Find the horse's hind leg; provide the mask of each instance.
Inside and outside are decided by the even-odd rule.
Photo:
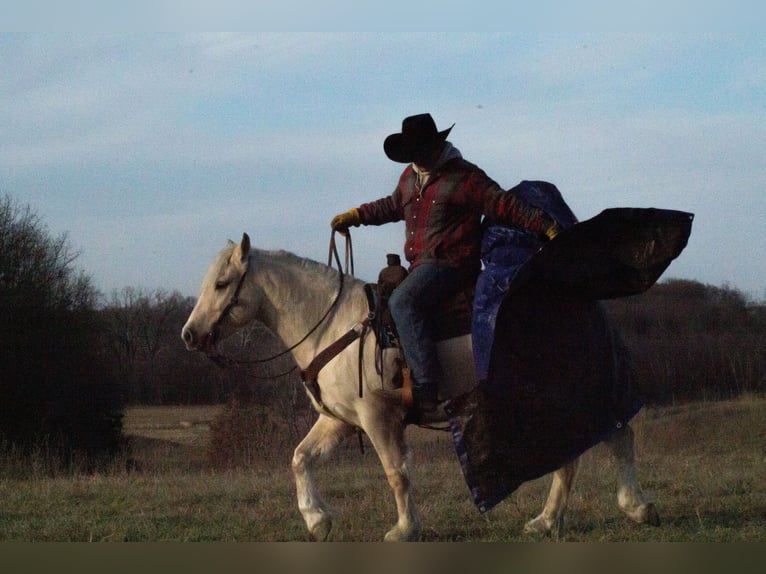
[[[332,516],[317,491],[312,474],[313,464],[329,453],[341,442],[353,432],[353,427],[343,422],[320,414],[317,421],[301,443],[295,449],[292,461],[292,469],[295,477],[298,503],[299,508],[311,536],[316,540],[322,541],[327,539],[332,527]]]
[[[550,534],[555,538],[559,538],[564,532],[564,518],[569,496],[576,473],[578,460],[576,460],[555,471],[547,500],[542,512],[538,516],[526,523],[524,532],[534,534]]]
[[[620,508],[629,518],[638,523],[646,523],[659,527],[660,520],[654,503],[647,500],[639,484],[636,476],[634,442],[634,433],[631,427],[627,424],[607,440],[606,444],[617,460],[619,476],[618,499],[618,504]]]

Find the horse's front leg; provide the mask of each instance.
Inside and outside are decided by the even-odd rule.
[[[301,443],[295,449],[292,461],[292,469],[295,477],[298,505],[310,534],[315,540],[323,541],[327,539],[332,527],[332,517],[324,502],[318,493],[312,474],[313,467],[316,462],[327,455],[341,442],[353,432],[353,427],[343,422],[321,414],[317,421]]]
[[[619,471],[618,504],[620,509],[632,520],[638,523],[647,523],[654,526],[659,526],[660,519],[654,503],[647,500],[636,477],[634,441],[634,433],[631,427],[627,424],[607,440],[606,444],[617,460]]]
[[[378,454],[385,472],[387,479],[395,497],[398,519],[396,525],[387,532],[384,541],[413,541],[418,540],[420,533],[420,522],[416,507],[412,497],[411,491],[409,465],[410,454],[404,440],[404,426],[397,417],[389,413],[388,416],[374,416],[366,422],[364,429]]]
[[[523,530],[527,533],[549,534],[558,539],[564,533],[564,518],[569,496],[577,469],[578,459],[562,467],[554,472],[553,478],[547,501],[540,515],[528,522]]]

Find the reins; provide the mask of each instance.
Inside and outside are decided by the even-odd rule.
[[[318,382],[319,371],[331,360],[357,339],[361,339],[359,354],[359,395],[361,399],[363,388],[363,343],[373,317],[371,312],[364,320],[357,324],[313,358],[309,365],[301,373],[301,378],[307,391],[311,394],[318,407],[331,417],[339,418],[338,414],[329,409],[323,402]],[[328,266],[332,267],[333,259],[337,265],[339,274],[339,289],[331,305],[313,327],[298,341],[281,352],[266,358],[244,360],[227,357],[218,352],[208,354],[209,358],[218,365],[224,368],[235,366],[240,367],[272,361],[293,351],[304,342],[321,326],[338,304],[344,288],[344,278],[347,273],[354,274],[353,251],[350,232],[343,234],[346,239],[345,252],[345,271],[341,264],[335,237],[336,230],[332,230],[328,256]],[[233,307],[238,303],[239,295],[250,267],[251,260],[248,256],[247,266],[239,281],[232,297],[210,332],[215,336],[220,324],[228,315]],[[270,377],[254,376],[260,379],[275,379],[292,373],[298,366],[294,365],[290,370]],[[357,428],[360,449],[364,454],[364,446],[361,428]],[[356,327],[361,324],[361,332],[357,332]]]
[[[353,249],[350,231],[341,234],[346,238],[345,249],[345,267],[341,268],[340,258],[339,257],[335,239],[336,230],[333,230],[331,236],[328,257],[328,266],[332,266],[332,259],[334,258],[341,274],[341,281],[344,273],[353,276],[355,276],[353,254]]]
[[[315,356],[309,364],[301,373],[302,380],[318,405],[326,410],[322,401],[318,381],[318,375],[322,368],[331,360],[357,339],[361,339],[359,350],[359,385],[358,392],[361,399],[363,391],[363,343],[374,315],[369,312],[367,317],[362,321],[356,324],[343,335]],[[346,231],[343,235],[346,239],[345,260],[345,272],[354,275],[353,251],[350,232]],[[342,270],[335,240],[335,230],[332,232],[327,265],[331,265],[333,256],[341,273],[341,283],[344,274]],[[356,327],[361,324],[361,332],[357,332]]]
[[[353,250],[349,231],[345,236],[346,240],[345,251],[345,273],[340,260],[335,237],[336,230],[332,230],[328,256],[328,266],[332,267],[333,258],[337,266],[339,273],[339,288],[334,300],[326,311],[313,327],[298,341],[282,351],[269,357],[254,359],[236,359],[228,357],[217,351],[208,353],[208,358],[222,368],[239,367],[270,362],[290,353],[306,341],[324,322],[337,305],[343,292],[344,284],[344,276],[350,271],[354,275]],[[240,293],[250,268],[251,259],[249,255],[246,267],[229,302],[211,329],[211,333],[216,340],[220,325],[226,318],[231,311],[238,303]],[[286,372],[269,377],[256,377],[266,379],[278,378],[292,372],[297,369],[297,365]]]

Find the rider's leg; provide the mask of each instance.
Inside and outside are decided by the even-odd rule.
[[[434,338],[430,328],[430,317],[439,304],[449,296],[462,290],[470,282],[471,275],[463,271],[453,268],[424,263],[415,267],[404,280],[393,292],[389,300],[389,307],[396,326],[408,366],[411,370],[413,382],[413,392],[415,403],[425,410],[432,410],[436,408],[441,371],[437,356]]]

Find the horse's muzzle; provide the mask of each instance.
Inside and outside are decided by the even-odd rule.
[[[196,350],[205,352],[209,354],[215,350],[215,335],[211,332],[206,333],[202,336],[199,336],[194,329],[186,325],[182,330],[181,337],[187,349],[187,350],[194,351]]]

